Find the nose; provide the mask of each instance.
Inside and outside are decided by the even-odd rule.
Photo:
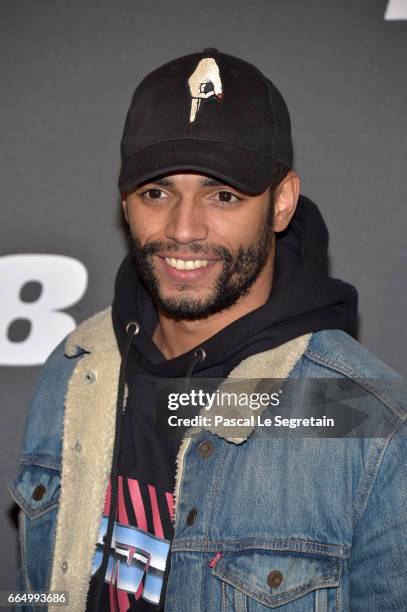
[[[180,243],[187,243],[198,240],[203,240],[207,239],[209,229],[202,212],[197,202],[191,197],[183,197],[171,211],[166,228],[166,237]]]

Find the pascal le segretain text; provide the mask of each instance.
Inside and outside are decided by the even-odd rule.
[[[177,417],[176,415],[171,415],[168,419],[169,426],[174,427],[203,427],[205,428],[214,426],[227,427],[283,427],[293,429],[300,427],[306,428],[319,427],[335,427],[334,419],[323,416],[319,418],[314,417],[302,418],[288,418],[277,415],[271,418],[264,418],[260,415],[253,414],[247,417],[227,418],[221,415],[216,415],[212,416],[206,415],[198,415],[188,418]]]

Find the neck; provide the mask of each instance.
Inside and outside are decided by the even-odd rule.
[[[174,358],[188,351],[202,343],[236,320],[265,304],[269,298],[272,287],[272,283],[274,264],[275,241],[274,240],[271,255],[258,278],[248,293],[240,299],[230,308],[203,319],[193,320],[175,320],[160,312],[159,320],[153,335],[153,340],[167,359]]]

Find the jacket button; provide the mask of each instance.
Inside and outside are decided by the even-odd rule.
[[[62,573],[66,573],[68,570],[68,563],[67,561],[63,561],[61,565],[61,567]]]
[[[195,522],[197,514],[197,510],[196,508],[192,508],[189,512],[187,516],[186,521],[187,525],[190,526]]]
[[[94,372],[90,371],[89,371],[85,373],[85,378],[87,382],[92,384],[93,383],[96,381],[96,376]]]
[[[279,587],[283,580],[283,576],[281,572],[277,570],[274,570],[269,573],[267,577],[267,581],[268,585],[272,588],[276,588]]]
[[[32,495],[32,499],[35,501],[40,501],[44,496],[46,492],[46,488],[44,485],[40,484],[41,485],[37,485],[33,491]]]
[[[210,456],[213,452],[214,450],[214,446],[212,442],[208,440],[200,443],[197,450],[201,457],[206,458]]]

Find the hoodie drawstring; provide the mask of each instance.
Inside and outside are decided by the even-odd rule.
[[[120,447],[120,443],[122,420],[125,409],[124,400],[127,362],[134,335],[138,334],[140,330],[140,325],[135,321],[131,321],[126,328],[126,338],[124,346],[120,368],[119,377],[116,410],[116,417],[115,434],[112,463],[110,480],[111,484],[111,495],[109,513],[108,524],[104,540],[103,553],[101,565],[95,574],[96,582],[95,596],[92,608],[92,612],[97,612],[104,582],[110,554],[113,531],[117,505],[118,489],[118,474]]]

